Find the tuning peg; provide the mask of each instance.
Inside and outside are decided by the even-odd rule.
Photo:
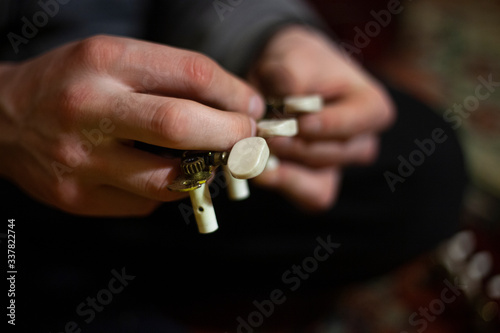
[[[288,96],[283,99],[284,111],[286,113],[312,113],[321,111],[323,108],[323,99],[321,95],[308,95],[304,96]]]
[[[208,185],[204,182],[199,188],[189,191],[191,201],[193,209],[199,232],[203,234],[214,232],[218,229],[218,224]]]
[[[292,118],[293,119],[266,119],[262,120],[257,123],[257,135],[264,138],[267,138],[275,136],[285,136],[289,137],[297,135],[298,131],[298,125],[297,120]]]
[[[224,165],[223,168],[227,189],[228,196],[230,200],[237,201],[246,199],[250,196],[250,192],[248,182],[246,179],[238,179],[233,177],[227,165]]]
[[[298,124],[296,119],[269,119],[258,122],[258,137],[252,137],[241,140],[234,145],[230,153],[224,152],[184,152],[180,168],[184,171],[168,188],[173,191],[184,191],[189,192],[196,220],[200,233],[209,233],[219,229],[207,182],[215,167],[223,165],[229,196],[232,200],[241,200],[249,197],[249,191],[247,179],[254,178],[263,172],[265,168],[279,165],[279,160],[273,156],[268,166],[268,160],[270,156],[270,151],[264,138],[276,136],[295,136],[298,132]],[[318,112],[323,108],[323,101],[320,95],[312,95],[308,96],[287,96],[280,105],[285,113]]]
[[[238,179],[249,179],[258,176],[265,168],[269,155],[269,149],[265,140],[260,137],[250,137],[239,141],[234,145],[229,155],[227,166],[232,176]]]
[[[182,173],[173,183],[168,186],[168,189],[174,191],[189,192],[194,214],[198,227],[200,233],[210,233],[218,229],[218,224],[208,187],[206,183],[211,176],[213,167],[206,162],[214,159],[211,152],[205,154],[184,152],[181,162],[181,167]]]
[[[189,192],[192,205],[195,217],[200,233],[209,233],[218,229],[218,225],[207,182],[211,176],[214,169],[218,166],[223,166],[226,173],[226,180],[230,197],[235,200],[240,200],[248,197],[249,193],[248,186],[245,180],[257,176],[264,170],[269,156],[269,149],[265,140],[259,137],[251,137],[238,141],[233,147],[230,153],[226,152],[192,152],[186,151],[183,155],[181,162],[181,167],[182,173],[168,188],[173,191],[178,191]]]

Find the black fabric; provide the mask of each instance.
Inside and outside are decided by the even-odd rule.
[[[197,1],[195,5],[190,1],[177,0],[169,1],[153,0],[148,38],[164,43],[184,48],[197,50],[213,58],[224,67],[235,74],[243,76],[247,73],[250,64],[268,38],[280,27],[291,24],[309,25],[317,27],[322,26],[319,18],[308,7],[298,0],[258,0],[246,1],[242,0],[230,1]]]
[[[106,34],[138,38],[144,36],[149,8],[149,1],[127,0],[110,0],[106,1],[94,0],[67,0],[63,1],[49,0],[7,0],[4,5],[8,11],[8,20],[0,21],[0,32],[2,36],[0,43],[0,61],[14,61],[25,60],[67,43],[99,34]]]
[[[13,61],[24,60],[66,43],[99,34],[106,34],[133,37],[199,51],[213,58],[225,68],[238,75],[244,75],[263,44],[278,27],[293,23],[318,27],[322,25],[318,17],[299,0],[273,0],[231,1],[227,4],[222,1],[146,0],[77,0],[7,0],[0,4],[0,9],[4,10],[0,16],[0,60],[5,61]]]

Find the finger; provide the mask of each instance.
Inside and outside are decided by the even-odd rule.
[[[148,199],[120,189],[108,186],[101,186],[96,188],[85,196],[85,201],[81,203],[82,210],[78,212],[72,212],[77,214],[91,216],[110,216],[114,217],[127,216],[145,216],[151,214],[161,203],[161,202]]]
[[[334,168],[327,168],[319,170],[313,170],[294,163],[286,162],[282,162],[277,169],[266,171],[259,176],[253,179],[254,183],[260,186],[270,189],[278,191],[305,210],[314,211],[321,211],[330,208],[334,203],[336,199],[340,182],[340,172]]]
[[[95,152],[93,160],[88,172],[92,174],[95,183],[107,185],[114,187],[141,197],[156,201],[171,201],[185,198],[187,194],[180,192],[173,192],[167,189],[167,185],[172,184],[176,178],[180,173],[179,160],[174,158],[167,158],[148,153],[129,146],[126,146],[119,143],[113,143]]]
[[[121,93],[114,97],[115,102],[109,104],[110,109],[106,111],[115,124],[112,135],[119,138],[139,141],[155,145],[177,149],[208,150],[215,150],[224,151],[229,149],[238,141],[244,138],[255,135],[256,125],[253,119],[243,114],[221,111],[192,101],[181,99],[133,93]]]
[[[384,129],[392,123],[394,114],[392,104],[388,98],[383,94],[368,88],[361,88],[363,91],[354,92],[339,100],[328,103],[322,112],[311,114],[302,115],[299,119],[299,135],[307,139],[324,140],[331,139],[348,138],[360,134],[369,132],[371,133],[380,131]]]
[[[299,137],[282,137],[272,138],[267,141],[273,154],[283,159],[297,162],[314,168],[325,167],[335,165],[362,164],[371,163],[376,158],[378,151],[378,138],[374,135],[359,135],[347,141],[306,141]]]
[[[111,47],[116,49],[112,64],[109,71],[112,77],[118,78],[129,87],[138,92],[152,93],[182,98],[189,98],[216,108],[250,114],[257,118],[264,112],[264,102],[257,92],[241,80],[223,69],[214,61],[203,55],[193,52],[162,45],[125,38],[121,38],[101,36],[90,40],[87,45],[91,50],[95,48]]]

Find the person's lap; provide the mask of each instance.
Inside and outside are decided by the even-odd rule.
[[[245,316],[248,310],[254,309],[253,300],[266,300],[274,289],[280,289],[290,301],[296,295],[332,290],[345,284],[383,273],[433,247],[457,228],[461,196],[466,181],[462,155],[452,130],[428,108],[401,93],[390,91],[398,107],[398,120],[394,127],[382,135],[380,156],[374,165],[366,167],[352,167],[345,170],[339,200],[333,209],[321,215],[308,215],[298,210],[276,194],[253,188],[251,198],[242,202],[229,202],[221,182],[213,183],[214,201],[220,229],[211,235],[198,235],[194,218],[187,209],[189,202],[167,203],[146,219],[96,219],[72,216],[52,209],[29,199],[11,184],[1,181],[1,197],[8,216],[17,220],[19,272],[23,272],[19,286],[19,294],[32,324],[61,332],[66,322],[73,321],[89,328],[116,314],[148,309],[189,318],[198,310],[216,314],[225,306],[228,318],[236,323],[234,314]],[[86,323],[75,311],[79,304],[108,286],[113,269],[119,272],[123,269],[134,278],[102,312],[96,312],[95,322]],[[404,182],[395,182],[393,192],[384,174],[387,170],[397,175],[401,156],[408,161],[411,154],[418,165],[404,177]],[[443,129],[448,138],[442,143],[435,143],[435,150],[430,155],[413,153],[420,149],[415,140],[431,139],[434,129]],[[338,244],[328,255],[323,251],[321,260],[315,257],[318,239]],[[293,271],[293,265],[303,266],[303,276]],[[218,309],[206,307],[211,304],[217,304]]]

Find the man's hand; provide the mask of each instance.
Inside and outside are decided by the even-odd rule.
[[[311,210],[319,210],[328,208],[333,204],[340,181],[340,167],[347,164],[372,162],[377,153],[377,133],[389,126],[394,118],[393,105],[379,84],[355,64],[347,59],[325,36],[303,27],[291,26],[279,32],[270,40],[260,58],[250,73],[250,80],[264,95],[280,98],[289,95],[299,95],[320,94],[326,102],[325,109],[318,113],[299,116],[299,135],[291,138],[275,138],[269,141],[271,151],[281,159],[282,163],[278,169],[264,173],[254,180],[260,185],[280,191],[304,208]]]
[[[0,151],[0,174],[12,180],[35,198],[69,212],[88,215],[147,215],[163,201],[175,200],[185,195],[168,191],[167,186],[178,174],[178,160],[164,158],[133,148],[133,141],[139,141],[158,146],[180,149],[229,150],[235,142],[255,134],[255,120],[263,113],[263,102],[257,93],[241,81],[223,70],[207,57],[191,52],[125,38],[99,36],[66,45],[34,59],[18,64],[4,64],[0,66]]]

